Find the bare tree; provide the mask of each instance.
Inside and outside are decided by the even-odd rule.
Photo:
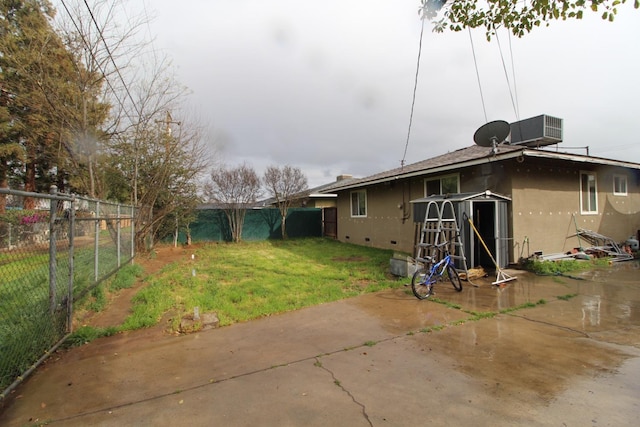
[[[185,109],[190,91],[178,82],[170,60],[154,51],[142,34],[150,18],[144,14],[131,17],[122,0],[71,0],[63,5],[59,26],[71,51],[92,75],[80,75],[75,84],[91,95],[99,91],[109,108],[98,133],[91,135],[92,113],[85,114],[86,106],[80,103],[83,113],[75,123],[69,123],[76,132],[76,159],[89,165],[85,189],[98,197],[131,202],[136,208],[136,246],[140,251],[152,247],[155,241],[176,232],[180,224],[184,226],[200,199],[198,192],[198,183],[210,165],[211,153],[203,123]],[[125,26],[118,25],[124,13],[128,18]]]
[[[216,169],[211,172],[211,179],[205,188],[205,194],[210,200],[221,204],[229,223],[233,242],[239,242],[240,241],[247,208],[258,199],[261,193],[261,182],[254,169],[244,164],[238,167],[229,169],[225,168]]]
[[[307,179],[300,169],[286,165],[281,168],[274,166],[269,166],[264,174],[263,181],[267,190],[274,199],[281,215],[281,224],[282,238],[286,239],[287,235],[286,230],[286,219],[288,211],[296,198],[302,197],[307,189]]]
[[[75,77],[69,82],[82,94],[72,107],[77,111],[64,124],[72,135],[66,145],[72,157],[76,171],[82,166],[83,174],[72,174],[78,188],[93,197],[106,197],[108,190],[100,179],[100,154],[106,141],[134,121],[141,120],[136,107],[129,98],[126,77],[135,82],[127,73],[134,73],[139,59],[143,57],[149,42],[141,38],[141,33],[150,20],[144,13],[133,17],[128,12],[126,25],[119,25],[119,17],[126,8],[125,0],[70,0],[62,4],[56,19],[57,28],[68,50],[75,58],[78,65]]]

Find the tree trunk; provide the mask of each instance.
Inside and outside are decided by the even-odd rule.
[[[8,182],[6,170],[6,165],[3,161],[3,163],[0,167],[0,188],[8,188]],[[6,211],[6,194],[0,194],[0,214],[4,214]]]
[[[286,211],[282,216],[281,225],[282,239],[286,239],[287,238],[286,227]]]
[[[36,188],[36,172],[35,163],[31,161],[26,164],[25,183],[25,192],[35,192]],[[36,205],[36,200],[32,197],[25,197],[23,204],[23,208],[26,210],[31,210],[35,209]]]

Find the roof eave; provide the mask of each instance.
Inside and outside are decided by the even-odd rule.
[[[367,181],[361,181],[354,184],[332,189],[332,191],[336,192],[360,187],[378,184],[425,175],[426,173],[430,174],[434,174],[451,171],[451,170],[483,164],[498,160],[510,159],[519,157],[523,152],[523,150],[516,150],[485,157],[468,160],[462,162],[430,168],[423,169],[406,173],[398,174],[393,176]]]
[[[431,168],[422,169],[406,173],[402,173],[377,179],[367,180],[363,180],[337,188],[332,188],[331,192],[338,192],[351,189],[405,179],[421,176],[428,174],[436,174],[466,167],[474,166],[491,162],[516,158],[523,156],[528,157],[555,159],[573,161],[579,163],[595,164],[617,166],[640,170],[640,164],[603,158],[542,150],[533,150],[522,146],[522,149],[514,150],[502,153],[498,152],[496,155],[483,157]]]
[[[333,198],[337,197],[337,194],[333,193],[312,193],[307,196],[310,198]]]
[[[525,149],[522,153],[524,156],[531,157],[554,159],[567,160],[579,163],[584,163],[617,166],[635,169],[640,169],[640,164],[631,162],[621,161],[597,157],[566,153],[554,152],[542,150],[529,150]]]

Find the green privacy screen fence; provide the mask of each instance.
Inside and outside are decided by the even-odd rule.
[[[281,238],[281,218],[279,210],[275,208],[265,208],[261,209],[251,209],[246,212],[242,235],[242,240],[264,240]],[[190,225],[191,238],[194,242],[201,241],[231,241],[231,234],[227,219],[223,210],[215,209],[203,209],[198,211],[197,220]],[[288,212],[286,223],[287,236],[292,238],[301,237],[322,237],[322,208],[291,208]],[[185,236],[181,235],[179,241],[186,242]]]

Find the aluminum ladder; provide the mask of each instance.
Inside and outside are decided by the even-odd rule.
[[[468,268],[463,245],[460,236],[460,229],[452,202],[448,200],[440,201],[429,201],[426,209],[424,221],[422,225],[420,241],[417,246],[416,262],[425,264],[426,267],[440,258],[437,246],[445,242],[449,242],[448,250],[450,255],[454,260],[458,260],[462,268],[457,270],[464,271],[468,279]]]

